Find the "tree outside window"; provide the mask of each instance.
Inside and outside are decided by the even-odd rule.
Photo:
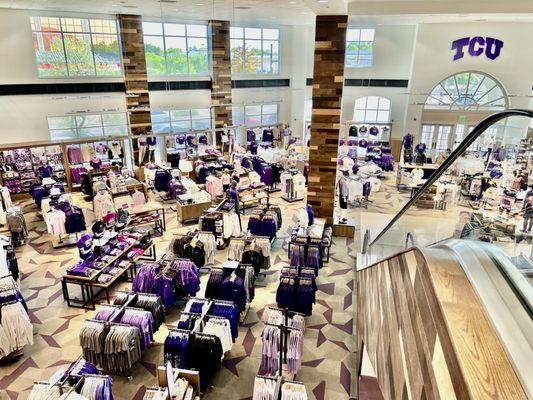
[[[248,74],[279,74],[279,29],[246,28],[240,27],[230,27],[232,72]]]
[[[203,25],[175,24],[165,23],[143,22],[143,28],[145,47],[145,52],[148,74],[157,76],[168,75],[206,75],[209,71],[208,55],[207,26]]]
[[[120,76],[122,72],[120,47],[116,20],[106,20],[48,17],[31,17],[30,19],[33,35],[34,46],[39,76],[43,78],[52,77],[87,76]]]
[[[375,31],[374,29],[348,29],[347,33],[346,54],[346,67],[360,68],[371,67],[373,62],[373,50]]]

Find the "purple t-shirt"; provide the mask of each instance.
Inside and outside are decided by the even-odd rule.
[[[406,149],[412,149],[413,143],[413,136],[410,134],[408,134],[404,136],[403,143],[403,148]]]

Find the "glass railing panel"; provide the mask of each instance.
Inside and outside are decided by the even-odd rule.
[[[529,283],[533,282],[532,242],[533,238],[533,137],[530,126],[533,112],[517,111],[515,115],[500,119],[495,117],[484,121],[474,129],[431,177],[422,181],[419,189],[404,188],[415,193],[405,207],[371,243],[368,248],[369,259],[375,261],[391,256],[413,245],[425,247],[450,238],[460,238],[490,242],[497,246],[512,260],[520,274],[512,277],[520,276]]]

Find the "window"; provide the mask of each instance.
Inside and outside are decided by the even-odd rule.
[[[465,125],[463,124],[457,124],[455,130],[455,140],[453,148],[456,149],[458,146],[462,141],[464,137]]]
[[[427,98],[424,108],[429,109],[456,110],[500,110],[508,108],[507,96],[503,88],[496,80],[485,74],[478,72],[469,71],[460,73],[449,77],[442,81],[435,87]]]
[[[422,138],[421,142],[425,144],[428,148],[432,148],[433,144],[433,136],[435,128],[435,125],[422,125]]]
[[[355,101],[354,117],[354,121],[358,123],[389,123],[391,120],[391,101],[383,97],[373,96],[361,97]]]
[[[98,137],[103,136],[125,136],[129,134],[129,127],[127,114],[122,112],[117,113],[87,114],[82,114],[66,116],[56,116],[48,117],[48,123],[50,134],[52,140],[57,140]]]
[[[436,147],[437,150],[446,150],[449,148],[448,145],[448,141],[450,134],[451,130],[451,126],[445,125],[443,125],[438,127],[438,133]]]
[[[39,78],[60,77],[101,76],[118,76],[122,75],[121,62],[121,55],[116,20],[45,17],[30,17],[35,52]]]
[[[371,67],[373,62],[373,47],[374,43],[375,29],[348,29],[347,32],[346,55],[346,59],[345,63],[346,67],[353,67],[358,68]]]
[[[170,75],[191,75],[208,74],[209,70],[208,57],[208,50],[207,29],[207,25],[196,25],[165,23],[143,22],[143,30],[145,46],[145,54],[148,74],[153,76]]]
[[[305,100],[304,113],[304,121],[312,121],[312,107],[313,103],[312,99],[307,99]]]
[[[151,112],[152,129],[154,133],[171,133],[186,132],[190,130],[208,130],[212,128],[211,119],[211,114],[210,109],[183,109],[185,110],[155,111]]]
[[[467,151],[478,151],[480,147],[480,137],[479,137],[468,147]],[[469,126],[468,129],[468,134],[470,134],[473,130],[476,127],[474,126]]]
[[[232,116],[234,125],[239,125],[252,126],[274,124],[278,123],[278,104],[266,104],[264,105],[238,106],[232,107]]]
[[[244,28],[242,27],[230,27],[231,53],[232,73],[258,74],[279,74],[279,29]]]

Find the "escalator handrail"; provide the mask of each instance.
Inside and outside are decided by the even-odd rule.
[[[430,187],[434,184],[437,180],[470,146],[474,141],[490,127],[501,120],[510,117],[517,116],[533,118],[533,111],[522,109],[510,109],[504,111],[498,112],[491,115],[479,123],[466,137],[460,144],[446,159],[439,167],[406,204],[377,236],[372,242],[369,247],[370,248],[379,241],[382,236],[387,232],[422,195]]]

